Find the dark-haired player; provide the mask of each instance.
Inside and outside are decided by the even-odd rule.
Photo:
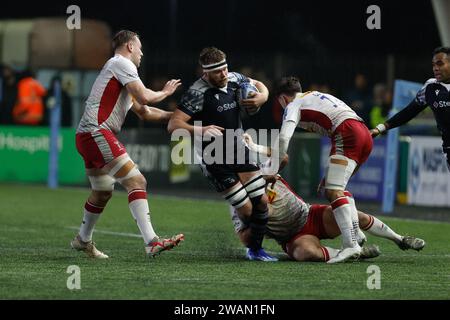
[[[241,218],[248,222],[251,231],[248,246],[248,258],[254,260],[269,260],[274,259],[266,254],[262,248],[262,242],[267,222],[267,197],[264,192],[265,182],[257,165],[249,157],[249,153],[242,141],[242,128],[237,91],[243,82],[250,82],[255,85],[259,92],[255,92],[251,98],[242,100],[242,103],[251,113],[268,100],[268,90],[262,82],[248,78],[241,74],[229,71],[225,53],[214,47],[207,47],[202,50],[199,57],[199,63],[204,73],[183,95],[177,110],[173,114],[167,129],[172,133],[178,129],[186,130],[195,137],[198,131],[203,135],[210,136],[212,141],[202,141],[201,159],[203,172],[221,195],[234,207]],[[209,147],[217,141],[221,142],[222,149],[209,152]],[[236,134],[231,137],[227,134],[231,131]]]
[[[443,142],[442,146],[447,158],[447,165],[450,171],[450,47],[439,47],[434,50],[432,61],[432,69],[435,77],[427,80],[422,88],[418,92],[415,97],[406,107],[389,119],[383,124],[378,124],[371,132],[372,136],[375,137],[388,130],[405,124],[416,116],[428,106],[432,109],[435,117],[438,129],[442,137]]]
[[[275,182],[268,184],[266,190],[269,200],[269,218],[266,233],[266,237],[276,240],[291,259],[298,261],[309,261],[326,262],[338,256],[339,250],[321,244],[321,239],[332,239],[340,235],[340,231],[330,205],[308,204],[290,188],[288,184],[281,176],[277,176]],[[418,251],[422,250],[425,245],[425,241],[416,237],[400,235],[376,217],[362,212],[358,210],[358,222],[362,229],[372,235],[393,241],[402,250],[412,249]],[[231,207],[230,212],[235,230],[244,246],[248,240],[248,226],[237,215]],[[377,245],[364,245],[360,255],[361,259],[373,258],[381,254]],[[345,194],[351,198],[350,193]]]
[[[332,145],[323,183],[325,194],[333,209],[333,213],[342,235],[342,249],[337,256],[327,262],[330,263],[337,263],[359,255],[361,251],[360,243],[365,242],[365,236],[359,229],[357,211],[354,200],[344,194],[349,179],[367,159],[372,149],[373,142],[368,129],[361,118],[346,104],[332,95],[315,91],[303,92],[299,80],[294,77],[285,77],[278,83],[275,94],[281,105],[285,110],[281,130],[279,136],[279,143],[275,143],[274,148],[271,153],[272,163],[278,163],[286,156],[290,140],[297,126],[306,130],[330,137]]]

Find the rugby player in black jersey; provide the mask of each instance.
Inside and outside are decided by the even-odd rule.
[[[383,124],[378,124],[375,128],[371,130],[372,137],[375,137],[389,129],[403,125],[415,117],[428,106],[432,109],[437,125],[437,127],[442,137],[443,143],[443,151],[447,157],[447,164],[450,171],[450,47],[439,47],[434,50],[432,61],[432,69],[435,77],[427,80],[422,88],[418,92],[415,98],[406,107],[389,119]]]
[[[225,53],[214,47],[207,47],[200,52],[199,62],[203,70],[203,76],[192,84],[192,85],[183,95],[177,109],[168,124],[169,134],[177,130],[187,130],[194,138],[202,137],[200,155],[202,171],[216,189],[236,210],[240,218],[247,222],[251,230],[248,245],[247,258],[251,260],[272,261],[277,260],[265,253],[262,247],[262,242],[266,229],[268,217],[267,197],[265,193],[265,183],[258,165],[250,158],[248,149],[243,142],[242,136],[241,107],[247,108],[248,113],[252,114],[267,101],[269,92],[263,83],[234,72],[229,72]],[[246,82],[251,82],[260,92],[254,92],[249,98],[239,101],[238,90]],[[212,148],[217,142],[222,143],[220,148]]]

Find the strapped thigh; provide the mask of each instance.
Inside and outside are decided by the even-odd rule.
[[[88,176],[88,178],[90,182],[92,190],[99,191],[113,191],[114,189],[114,184],[116,180],[112,177],[106,174],[102,175],[94,176]]]
[[[332,190],[345,190],[346,186],[356,167],[357,163],[353,160],[343,155],[331,155],[329,158],[328,166],[326,170],[325,181],[325,189]]]
[[[131,159],[127,153],[126,155],[121,158],[110,170],[107,174],[112,177],[121,184],[123,181],[133,177],[141,174],[141,173],[137,167]],[[117,178],[113,176],[115,176],[130,160],[133,164],[133,168],[129,170],[125,176]]]
[[[244,187],[250,199],[258,198],[262,196],[265,192],[265,181],[262,176],[262,175],[259,174],[252,177],[248,182],[244,184]]]
[[[245,205],[248,200],[248,195],[243,185],[239,182],[232,187],[224,194],[223,195],[224,199],[228,201],[235,209],[237,209]]]

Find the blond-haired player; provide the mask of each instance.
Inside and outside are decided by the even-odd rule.
[[[79,233],[71,243],[73,248],[87,253],[92,258],[109,258],[106,254],[96,249],[92,237],[95,225],[105,207],[112,195],[115,182],[119,182],[128,192],[128,202],[131,213],[137,224],[145,243],[145,249],[148,255],[153,256],[165,250],[171,249],[183,240],[184,236],[179,234],[167,239],[161,238],[155,233],[151,221],[146,189],[146,180],[129,156],[125,148],[115,136],[121,129],[127,113],[130,109],[143,120],[167,123],[172,113],[161,110],[147,105],[159,102],[173,94],[180,84],[180,80],[173,79],[167,82],[161,91],[153,91],[145,87],[140,79],[137,69],[143,56],[141,43],[139,37],[136,33],[126,30],[122,30],[116,34],[113,40],[113,47],[115,55],[107,61],[97,78],[88,97],[85,110],[76,133],[76,146],[78,151],[84,159],[86,172],[90,182],[92,191],[84,206],[84,214]]]

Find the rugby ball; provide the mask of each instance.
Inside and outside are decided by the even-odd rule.
[[[250,82],[244,82],[240,84],[238,91],[238,101],[240,106],[241,112],[241,116],[243,117],[250,116],[255,114],[259,111],[259,107],[256,111],[250,112],[249,112],[247,108],[241,104],[242,100],[250,98],[252,92],[259,92],[255,85],[254,85]]]

